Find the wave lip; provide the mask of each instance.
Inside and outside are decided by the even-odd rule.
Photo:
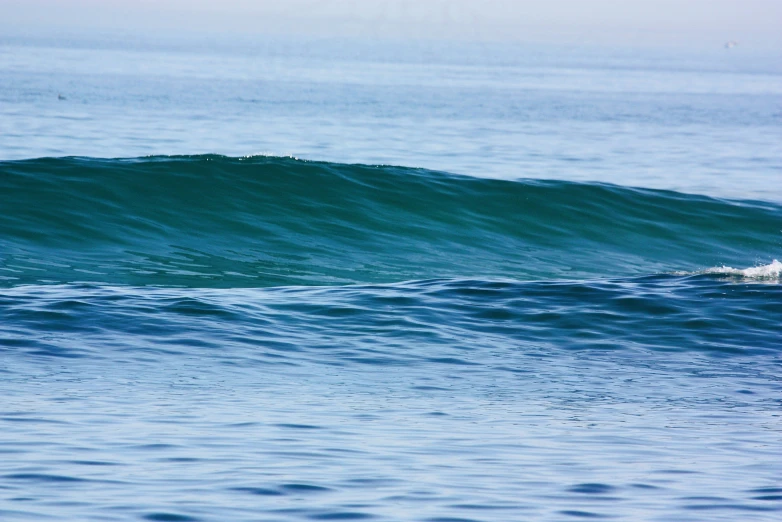
[[[114,284],[201,287],[253,287],[382,283],[435,278],[507,278],[517,280],[581,280],[605,277],[629,277],[683,270],[693,272],[711,266],[743,266],[750,259],[765,259],[779,248],[782,206],[773,203],[722,200],[701,196],[596,183],[529,180],[492,180],[403,167],[335,164],[274,157],[233,158],[210,155],[127,159],[57,158],[0,162],[0,285],[83,282]]]

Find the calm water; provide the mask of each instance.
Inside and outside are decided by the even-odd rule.
[[[782,509],[782,285],[782,70],[777,59],[742,49],[678,52],[428,44],[406,45],[340,41],[212,44],[5,41],[0,44],[0,516],[7,520],[295,521],[299,520],[458,521],[618,519],[623,520],[778,520]]]

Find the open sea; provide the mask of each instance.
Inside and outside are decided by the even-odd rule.
[[[643,50],[496,44],[362,42],[346,39],[298,40],[283,38],[227,43],[0,36],[0,518],[4,521],[298,521],[343,520],[446,522],[613,520],[646,521],[779,521],[782,517],[782,146],[782,59],[747,47]]]

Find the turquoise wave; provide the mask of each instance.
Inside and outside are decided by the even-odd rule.
[[[247,287],[397,282],[433,278],[505,278],[517,280],[570,280],[704,270],[725,265],[743,267],[771,263],[782,247],[782,206],[771,202],[721,200],[703,196],[594,183],[557,181],[484,179],[402,167],[334,164],[275,157],[235,158],[207,155],[126,159],[54,158],[0,162],[0,285],[95,282],[112,284],[202,287]]]

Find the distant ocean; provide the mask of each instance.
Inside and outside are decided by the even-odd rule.
[[[3,39],[0,47],[0,520],[219,521],[358,520],[444,522],[519,520],[777,521],[782,512],[782,65],[743,46],[688,52],[501,45],[272,40],[233,46]]]

